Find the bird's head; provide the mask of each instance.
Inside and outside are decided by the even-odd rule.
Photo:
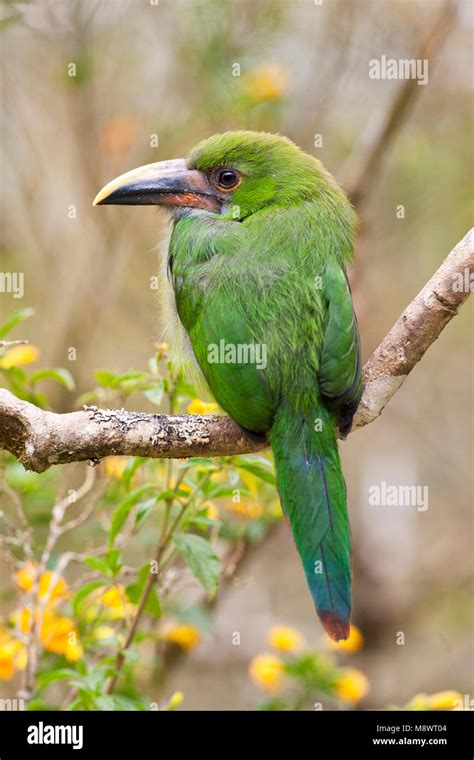
[[[182,214],[184,209],[196,209],[236,221],[241,221],[256,212],[270,206],[289,207],[311,199],[345,197],[318,161],[301,151],[294,143],[282,136],[259,132],[239,131],[214,135],[198,144],[187,158],[148,164],[124,174],[107,184],[97,195],[93,204],[156,205],[166,206],[176,215]]]

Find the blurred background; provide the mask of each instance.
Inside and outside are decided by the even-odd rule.
[[[39,366],[66,366],[76,378],[77,391],[50,390],[55,411],[71,410],[78,394],[92,387],[94,370],[104,368],[119,372],[144,368],[160,333],[157,305],[161,293],[152,286],[157,269],[157,244],[167,222],[153,208],[91,208],[92,198],[108,180],[140,164],[186,155],[199,140],[218,131],[244,128],[281,132],[320,160],[351,194],[361,218],[352,282],[365,359],[469,227],[472,214],[472,93],[470,77],[473,3],[430,0],[290,0],[33,0],[26,2],[1,2],[3,133],[0,255],[2,272],[24,272],[24,299],[0,293],[0,321],[20,306],[34,307],[36,316],[14,334],[41,347]],[[378,420],[341,445],[349,497],[354,549],[354,620],[364,633],[366,647],[352,658],[373,684],[365,707],[404,703],[415,693],[452,689],[472,694],[472,305],[468,304],[431,349]],[[214,607],[214,634],[172,667],[166,687],[184,690],[187,709],[245,709],[255,703],[255,688],[247,679],[248,660],[263,647],[268,626],[278,623],[293,625],[316,644],[322,635],[287,526],[280,524],[244,558],[232,582],[223,588]],[[382,483],[426,486],[429,490],[429,508],[369,506],[369,487]],[[429,83],[369,78],[370,59],[428,57]],[[231,644],[234,631],[241,632],[241,646]]]

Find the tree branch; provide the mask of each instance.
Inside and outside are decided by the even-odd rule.
[[[379,168],[387,149],[402,125],[410,108],[423,89],[414,78],[406,78],[396,92],[389,109],[380,113],[379,119],[369,120],[366,130],[342,170],[342,184],[354,204],[359,211],[379,173]],[[457,0],[445,0],[433,24],[426,32],[421,40],[415,55],[410,57],[416,60],[428,60],[431,65],[435,60],[450,32],[457,14]]]
[[[258,439],[245,432],[230,417],[189,415],[173,416],[128,412],[124,410],[105,410],[90,406],[74,413],[58,414],[42,410],[27,402],[19,399],[5,389],[0,389],[0,447],[14,454],[27,469],[41,473],[52,465],[88,460],[96,461],[108,455],[129,455],[159,458],[176,458],[194,456],[222,456],[251,453],[264,449],[268,444],[265,439]],[[474,248],[471,230],[454,248],[434,275],[406,309],[364,366],[364,389],[360,405],[355,417],[353,430],[365,426],[377,417],[414,367],[469,296],[474,269]]]

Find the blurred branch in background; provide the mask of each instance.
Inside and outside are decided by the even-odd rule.
[[[410,107],[422,91],[416,78],[406,78],[400,86],[390,106],[386,111],[380,112],[377,118],[368,121],[366,129],[341,172],[341,180],[349,196],[360,214],[374,183],[378,178],[381,164],[386,152],[406,118]],[[452,28],[456,16],[457,0],[445,0],[434,23],[424,35],[414,56],[414,60],[426,60],[433,64]]]
[[[16,455],[26,468],[41,472],[53,464],[99,459],[110,454],[159,457],[220,456],[258,451],[265,447],[265,441],[253,439],[228,417],[198,416],[173,417],[89,408],[62,416],[44,411],[0,389],[0,446]],[[408,375],[469,295],[471,274],[474,269],[472,230],[454,248],[431,279],[404,312],[364,367],[364,389],[360,405],[354,420],[354,429],[364,426],[377,418]]]

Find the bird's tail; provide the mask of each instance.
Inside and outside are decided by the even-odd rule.
[[[296,545],[302,560],[308,584],[319,616],[326,631],[333,640],[347,639],[350,631],[351,597],[351,563],[350,532],[346,502],[346,489],[340,463],[335,431],[335,423],[329,411],[321,404],[315,404],[310,413],[296,412],[284,402],[278,411],[271,432],[271,441],[276,463],[278,487],[283,509],[290,522]]]

